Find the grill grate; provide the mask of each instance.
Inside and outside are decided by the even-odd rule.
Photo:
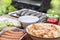
[[[40,19],[39,22],[44,22],[46,18],[46,14],[41,12],[36,11],[29,9],[23,9],[13,12],[9,13],[10,17],[11,16],[17,17],[29,15],[34,16],[36,16]]]

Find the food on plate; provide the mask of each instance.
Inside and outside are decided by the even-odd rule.
[[[16,29],[12,30],[7,30],[1,35],[0,36],[0,40],[19,40],[21,37],[22,39],[22,37],[25,33],[25,32],[19,29]],[[17,30],[19,31],[16,31]]]
[[[47,18],[47,22],[46,20],[47,23],[58,24],[59,20],[56,18]]]
[[[17,20],[16,20],[9,18],[3,18],[1,19],[0,17],[0,27],[2,25],[4,27],[20,27],[21,25],[19,21]]]
[[[0,31],[1,31],[7,27],[13,27],[11,28],[15,27],[13,28],[17,27],[21,27],[21,25],[19,21],[18,20],[10,19],[12,18],[1,17],[0,20]]]
[[[7,24],[8,28],[9,26],[12,27],[14,26],[17,27],[21,24],[15,24],[17,23],[10,22],[7,20],[5,21],[3,21],[6,26]],[[14,20],[13,19],[13,21],[14,21]]]
[[[29,25],[26,29],[27,33],[28,33],[33,36],[43,38],[55,38],[60,37],[60,26],[52,24],[45,23],[41,23],[39,24],[35,24]]]

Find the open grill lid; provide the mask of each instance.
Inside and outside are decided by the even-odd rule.
[[[14,0],[12,1],[16,1],[28,4],[39,6],[41,5],[41,1],[33,0]]]

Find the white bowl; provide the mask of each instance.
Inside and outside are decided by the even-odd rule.
[[[22,23],[23,27],[25,27],[31,24],[35,23],[39,21],[39,18],[35,16],[21,16],[21,18],[20,16],[18,20]]]

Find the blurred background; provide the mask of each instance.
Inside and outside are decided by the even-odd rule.
[[[50,4],[51,0],[13,0],[12,5],[14,5],[14,8],[15,6],[18,10],[24,8],[31,9],[42,12],[46,12],[50,7]]]

